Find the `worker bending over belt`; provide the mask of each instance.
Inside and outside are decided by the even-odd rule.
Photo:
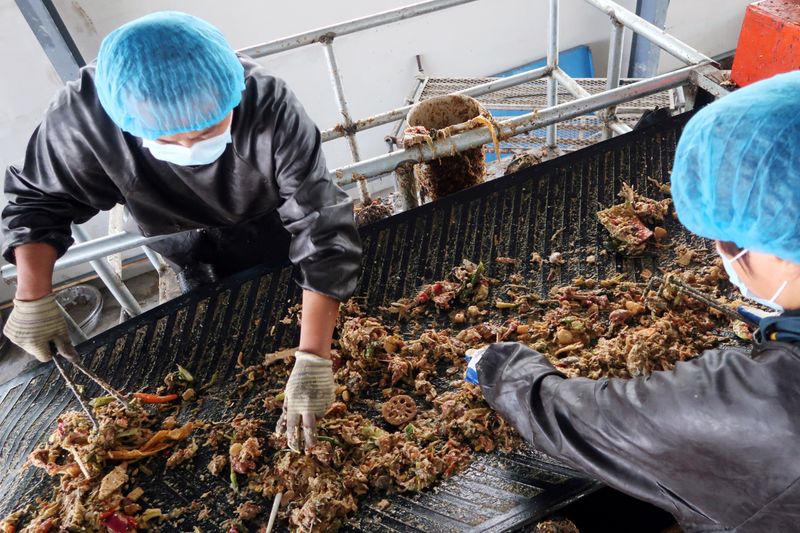
[[[361,249],[350,198],[330,179],[321,147],[321,135],[285,83],[248,58],[236,55],[216,28],[192,15],[161,11],[117,28],[102,41],[97,61],[81,70],[80,78],[60,91],[30,140],[23,167],[9,166],[5,180],[6,206],[2,214],[5,258],[18,266],[18,283],[14,308],[4,330],[9,339],[44,362],[50,358],[50,341],[65,355],[75,355],[51,290],[54,261],[73,243],[69,224],[86,222],[98,212],[122,204],[127,207],[144,235],[180,234],[151,245],[178,271],[184,289],[261,263],[283,264],[288,258],[299,268],[304,300],[299,350],[287,387],[284,421],[288,421],[290,446],[299,448],[298,428],[302,419],[308,444],[315,440],[315,416],[323,414],[335,396],[329,350],[340,301],[349,298],[357,282]]]
[[[540,354],[523,344],[501,343],[476,351],[472,359],[485,399],[535,447],[621,491],[670,511],[685,531],[790,532],[800,527],[800,240],[800,71],[750,85],[701,110],[689,121],[679,141],[670,185],[678,218],[691,232],[716,241],[718,253],[732,282],[747,296],[775,309],[781,314],[761,320],[751,348],[710,349],[694,360],[677,363],[674,369],[635,379],[566,379]]]

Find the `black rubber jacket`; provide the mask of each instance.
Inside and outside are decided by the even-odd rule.
[[[243,56],[246,84],[240,104],[233,110],[232,141],[218,160],[209,165],[185,167],[157,160],[142,145],[142,140],[120,130],[102,109],[94,89],[94,64],[83,68],[79,79],[68,84],[57,96],[29,142],[23,167],[9,166],[5,178],[5,192],[8,203],[2,214],[4,240],[3,257],[14,263],[13,249],[22,243],[43,242],[53,245],[61,256],[72,243],[70,222],[82,223],[119,203],[127,206],[144,235],[172,234],[186,230],[232,226],[276,212],[292,237],[288,258],[300,268],[300,286],[344,301],[355,289],[360,262],[361,246],[353,218],[352,201],[329,177],[322,150],[320,133],[286,84]]]
[[[800,530],[800,348],[796,344],[777,341],[757,342],[751,352],[744,349],[710,350],[697,359],[677,364],[673,371],[660,371],[638,379],[566,379],[537,352],[516,342],[491,345],[478,363],[478,376],[486,400],[536,448],[618,490],[670,511],[685,531],[787,532]]]

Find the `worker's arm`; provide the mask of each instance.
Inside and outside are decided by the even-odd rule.
[[[85,222],[102,209],[109,209],[122,200],[120,193],[98,160],[98,154],[103,153],[106,130],[110,121],[101,110],[94,94],[93,85],[88,72],[82,69],[80,81],[66,85],[56,98],[28,143],[23,166],[10,165],[5,173],[4,190],[7,203],[2,212],[3,255],[6,260],[17,265],[18,276],[15,306],[4,328],[7,338],[41,360],[50,359],[52,342],[65,355],[74,356],[74,349],[66,336],[66,325],[51,293],[53,268],[56,258],[63,254],[73,242],[70,224]],[[121,158],[114,152],[115,162]]]
[[[107,168],[109,160],[121,165],[125,154],[109,153],[107,137],[118,132],[100,106],[95,94],[89,70],[81,70],[81,80],[66,85],[55,98],[41,123],[33,133],[27,146],[23,165],[10,165],[5,173],[4,190],[7,203],[2,212],[3,256],[9,262],[16,262],[14,248],[27,243],[45,243],[51,245],[60,257],[73,242],[70,224],[86,222],[101,210],[106,210],[123,201],[121,193],[108,175]],[[107,157],[105,164],[100,162],[100,157]]]
[[[284,225],[292,236],[288,258],[300,269],[299,285],[304,289],[300,345],[293,370],[287,382],[283,414],[278,424],[278,432],[286,432],[288,447],[298,451],[303,440],[307,451],[316,443],[316,423],[325,413],[335,397],[335,386],[330,358],[331,341],[340,302],[350,297],[355,288],[360,267],[361,247],[353,216],[352,202],[345,192],[334,183],[328,173],[321,147],[321,134],[284,82],[277,80],[269,86],[275,91],[271,98],[271,108],[264,112],[267,121],[274,121],[265,130],[263,143],[271,149],[274,175],[283,202],[278,211]]]
[[[26,301],[37,300],[49,294],[52,290],[52,278],[54,266],[57,256],[57,251],[52,245],[45,243],[26,243],[13,248],[17,267],[17,280],[16,299]]]
[[[308,290],[303,290],[303,296],[299,350],[317,355],[329,360],[333,333],[338,315],[339,302],[333,298]]]
[[[17,289],[13,308],[5,325],[3,331],[8,339],[41,361],[48,361],[52,356],[52,346],[66,357],[71,359],[77,355],[69,339],[65,320],[52,292],[52,274],[57,252],[53,246],[45,243],[29,243],[17,246],[14,250],[17,263]]]
[[[283,203],[277,210],[285,227],[292,235],[289,258],[300,270],[299,284],[305,289],[341,302],[349,298],[355,289],[360,268],[361,246],[354,220],[352,200],[329,176],[322,150],[321,135],[296,98],[283,82],[277,80],[275,85],[274,108],[266,113],[275,121],[270,144],[273,154],[275,178]]]
[[[742,350],[708,351],[698,359],[678,364],[674,370],[636,379],[566,379],[539,353],[520,343],[500,343],[489,346],[477,363],[478,378],[486,400],[536,448],[617,489],[664,508],[680,518],[683,524],[698,524],[698,528],[735,527],[738,523],[726,523],[732,515],[746,519],[796,480],[795,460],[782,443],[791,432],[781,416],[776,418],[776,396],[794,387],[793,353],[776,363],[767,357],[757,360]],[[763,474],[774,492],[756,479]],[[740,508],[731,510],[731,501]]]

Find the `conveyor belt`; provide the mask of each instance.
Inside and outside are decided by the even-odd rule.
[[[421,282],[439,279],[464,258],[484,261],[492,268],[506,268],[490,260],[501,255],[526,259],[535,251],[546,257],[553,251],[562,251],[568,264],[552,273],[547,265],[535,270],[523,259],[522,270],[542,292],[579,274],[602,279],[622,270],[634,276],[643,268],[656,269],[655,258],[628,260],[602,254],[604,236],[596,221],[595,211],[616,202],[622,182],[629,182],[640,192],[658,197],[657,186],[668,179],[678,135],[688,117],[684,115],[650,128],[629,134],[483,185],[363,228],[364,252],[362,277],[357,292],[371,306],[383,305],[414,290]],[[85,362],[121,389],[130,390],[158,383],[178,362],[194,371],[201,382],[218,370],[221,384],[233,381],[237,356],[252,364],[265,353],[294,343],[298,331],[280,322],[288,306],[297,301],[300,291],[291,280],[291,268],[273,272],[255,269],[165,304],[108,331],[79,346]],[[385,511],[368,502],[352,521],[351,529],[365,531],[510,531],[523,527],[597,488],[597,484],[533,452],[519,451],[512,454],[482,454],[466,471],[423,493],[395,496]],[[39,470],[23,467],[28,453],[47,436],[60,412],[76,407],[51,365],[42,365],[0,387],[0,517],[44,491],[51,483]],[[155,477],[147,492],[167,504],[198,499],[210,486],[223,480],[189,478],[186,470],[176,469]],[[230,514],[229,503],[212,501],[212,522],[201,529],[210,530]],[[227,407],[223,402],[207,402],[206,411],[219,414]],[[672,236],[682,232],[676,221],[667,222]],[[598,256],[598,262],[590,265],[582,259],[589,254]],[[88,386],[88,394],[100,393]]]

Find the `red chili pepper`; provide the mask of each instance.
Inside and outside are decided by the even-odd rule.
[[[148,404],[152,404],[167,403],[176,400],[179,396],[176,394],[170,394],[162,396],[157,395],[153,394],[143,393],[138,392],[133,394],[134,397],[138,399],[143,403]]]
[[[418,302],[423,304],[428,302],[430,298],[428,294],[422,290],[417,297]]]
[[[437,282],[432,285],[431,289],[434,295],[438,295],[442,293],[444,288],[442,283],[438,282]]]
[[[101,521],[106,519],[113,515],[116,511],[116,510],[117,509],[113,508],[101,513],[100,517]]]

